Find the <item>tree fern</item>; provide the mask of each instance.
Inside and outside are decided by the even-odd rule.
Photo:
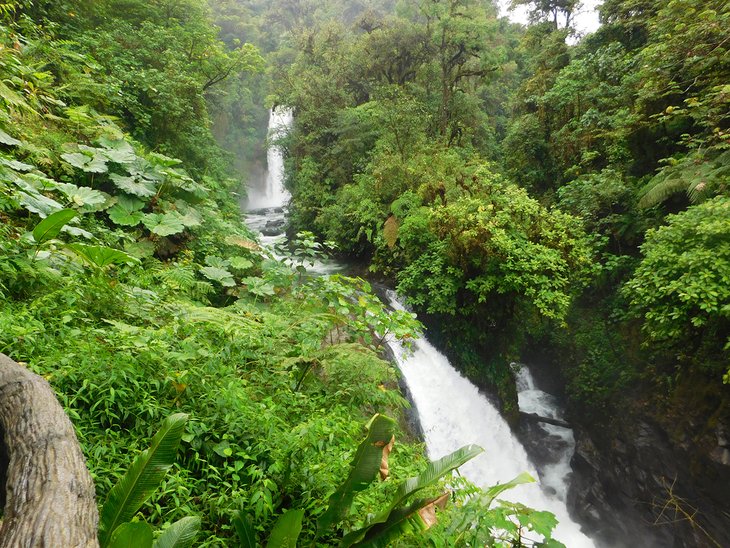
[[[728,191],[727,185],[730,178],[730,149],[711,157],[705,154],[695,153],[688,155],[675,164],[664,168],[650,180],[640,193],[639,206],[645,208],[651,207],[661,204],[672,196],[682,191],[686,192],[690,203],[697,203],[716,194]]]

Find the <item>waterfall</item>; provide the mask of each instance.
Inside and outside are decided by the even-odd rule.
[[[270,113],[268,136],[269,146],[267,152],[267,170],[263,188],[249,188],[247,210],[256,210],[276,208],[282,208],[291,197],[283,185],[284,173],[283,157],[279,148],[273,143],[287,131],[291,125],[293,117],[291,109],[275,108]]]
[[[546,423],[531,425],[532,430],[528,432],[531,443],[540,455],[541,461],[537,466],[543,488],[554,494],[561,501],[566,502],[568,483],[571,473],[570,460],[575,449],[575,440],[571,429]],[[564,419],[562,409],[558,402],[556,397],[541,390],[537,387],[528,366],[522,365],[517,367],[515,373],[520,411],[554,419]]]
[[[546,478],[540,476],[530,461],[526,452],[494,405],[468,380],[453,368],[446,357],[433,347],[425,337],[414,341],[411,354],[395,341],[389,344],[412,397],[425,438],[428,454],[431,459],[437,459],[467,444],[474,443],[482,446],[486,451],[459,469],[461,473],[478,486],[485,487],[505,482],[526,471],[535,477],[546,489],[537,484],[527,484],[506,492],[502,497],[539,510],[549,510],[559,521],[553,536],[570,548],[586,548],[594,546],[593,542],[580,531],[580,526],[569,517],[564,498],[566,473],[558,479],[555,473],[546,486]],[[388,291],[388,303],[395,309],[405,309],[394,292]],[[552,487],[557,482],[559,489]]]
[[[531,463],[526,451],[497,410],[471,382],[457,372],[443,355],[432,346],[425,337],[414,341],[412,352],[407,352],[399,343],[389,343],[412,397],[424,435],[429,458],[439,458],[467,444],[479,444],[486,452],[460,468],[461,473],[477,485],[484,487],[508,481],[523,472],[528,472],[541,483],[522,485],[504,493],[501,497],[541,510],[551,511],[559,521],[553,536],[570,548],[589,548],[595,545],[569,517],[565,501],[570,469],[569,462],[574,446],[571,430],[545,425],[547,435],[555,436],[564,442],[549,462],[536,467]],[[261,234],[262,244],[269,245],[284,238],[285,213],[283,207],[290,197],[283,187],[283,159],[279,149],[273,145],[268,151],[268,167],[264,189],[249,189],[247,224]],[[517,374],[520,407],[523,411],[560,419],[560,412],[550,396],[536,389],[528,370],[523,367]],[[271,112],[269,130],[270,138],[289,128],[292,121],[291,110],[277,109]],[[345,268],[333,261],[317,262],[312,270],[317,274],[326,274]],[[394,291],[387,292],[387,300],[392,308],[404,309]]]

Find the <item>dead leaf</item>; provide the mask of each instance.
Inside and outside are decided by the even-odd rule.
[[[381,481],[385,481],[389,474],[389,468],[388,461],[389,455],[392,450],[395,441],[395,437],[393,436],[388,444],[383,447],[383,449],[380,468],[379,472]]]
[[[233,236],[228,236],[225,240],[226,243],[230,245],[235,245],[247,249],[255,251],[261,250],[260,249],[259,245],[255,242],[239,236],[231,235]]]
[[[390,215],[384,224],[383,232],[383,236],[389,248],[393,249],[397,241],[399,228],[399,224],[394,215]]]
[[[445,506],[451,493],[447,491],[427,505],[418,510],[419,515],[423,521],[427,529],[436,524],[437,523],[436,508],[442,510]]]

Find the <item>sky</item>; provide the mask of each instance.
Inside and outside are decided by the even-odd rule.
[[[595,31],[599,25],[597,6],[601,3],[602,0],[582,0],[583,8],[575,15],[575,26],[580,34],[586,34]],[[514,22],[527,23],[527,11],[523,6],[513,11],[507,11],[511,0],[499,0],[500,8],[500,14],[507,17]]]

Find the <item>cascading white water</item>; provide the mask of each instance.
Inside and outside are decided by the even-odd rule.
[[[526,452],[496,408],[486,399],[470,381],[460,375],[441,354],[423,337],[414,343],[413,353],[408,353],[397,343],[389,343],[413,399],[424,434],[429,455],[433,460],[468,444],[479,444],[486,452],[463,466],[460,471],[474,483],[483,487],[505,482],[526,471],[537,478],[538,474]],[[505,493],[501,496],[534,508],[553,512],[559,520],[554,536],[570,548],[588,548],[594,546],[593,542],[581,532],[578,525],[570,519],[565,503],[570,453],[553,469],[541,467],[540,482],[555,495],[550,497],[536,484],[523,485]],[[261,240],[265,246],[284,238],[283,231],[285,216],[283,208],[290,196],[283,186],[283,160],[280,150],[275,146],[268,149],[268,168],[264,189],[249,189],[247,222],[250,227],[262,233]],[[556,418],[555,412],[545,408],[547,397],[540,396],[525,369],[517,379],[520,384],[520,405],[525,411]],[[276,109],[270,115],[269,136],[288,130],[292,122],[291,111]],[[319,275],[344,269],[334,261],[318,262],[312,270]],[[393,308],[404,309],[394,291],[388,293],[388,301]]]
[[[461,472],[475,484],[484,487],[505,482],[526,471],[538,479],[538,474],[530,462],[526,452],[496,408],[481,394],[475,386],[452,367],[447,358],[432,346],[424,337],[414,342],[412,353],[407,353],[400,344],[393,342],[389,344],[411,394],[425,438],[428,454],[431,459],[439,458],[465,445],[473,443],[483,446],[485,452],[462,467]],[[580,527],[569,516],[563,497],[547,495],[538,484],[527,484],[506,492],[503,498],[520,502],[533,508],[553,512],[559,521],[553,536],[570,548],[592,548],[595,544],[580,531]],[[395,293],[388,291],[388,303],[395,309],[405,309]]]
[[[291,196],[283,186],[284,166],[282,151],[271,143],[289,129],[292,123],[292,113],[290,109],[277,108],[270,112],[268,131],[269,146],[267,152],[267,167],[263,186],[252,184],[248,189],[246,221],[249,227],[261,234],[260,238],[262,243],[271,249],[273,245],[284,238],[285,213],[283,209]]]
[[[286,215],[284,208],[291,196],[283,185],[284,175],[284,162],[282,152],[278,146],[272,144],[277,139],[283,136],[292,126],[293,116],[291,109],[278,107],[270,112],[268,132],[270,146],[267,151],[267,167],[263,188],[252,184],[248,189],[246,221],[248,226],[260,234],[259,238],[262,244],[269,249],[272,256],[280,260],[289,261],[286,256],[281,254],[274,249],[274,245],[285,240]],[[305,265],[311,274],[320,275],[332,274],[344,270],[345,266],[329,259],[315,260],[313,264]]]
[[[251,210],[275,208],[282,208],[290,198],[289,192],[284,188],[283,181],[284,170],[283,157],[280,149],[276,146],[269,146],[267,152],[267,169],[265,183],[263,188],[250,188],[248,196],[247,209]],[[268,138],[270,143],[274,141],[289,129],[292,123],[293,115],[291,109],[281,108],[275,108],[270,113],[268,132]]]
[[[557,498],[564,502],[567,498],[568,481],[571,473],[570,460],[575,449],[575,441],[572,429],[542,422],[537,426],[544,435],[540,439],[546,459],[539,467],[539,472],[542,485],[553,492]],[[521,411],[553,419],[563,419],[563,413],[556,397],[537,388],[536,384],[528,367],[523,365],[518,368],[515,373],[518,395],[518,403]]]

